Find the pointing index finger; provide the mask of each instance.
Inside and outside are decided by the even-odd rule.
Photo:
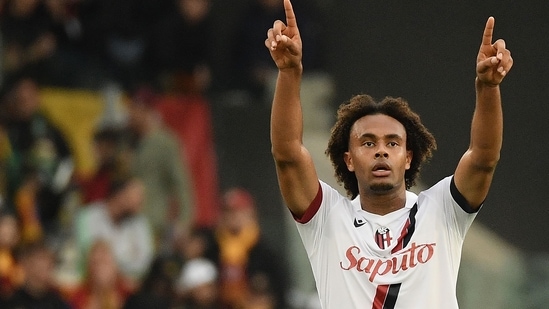
[[[291,3],[290,0],[284,0],[284,6],[286,18],[286,23],[287,27],[295,29],[297,29],[297,23],[294,11]]]
[[[482,45],[490,45],[492,44],[492,40],[493,32],[495,21],[494,17],[490,16],[487,21],[486,24],[483,35],[482,41]]]

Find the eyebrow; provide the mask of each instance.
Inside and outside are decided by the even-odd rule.
[[[403,137],[398,134],[386,134],[388,135],[384,135],[383,138],[393,140],[403,140]],[[380,138],[376,135],[371,133],[365,133],[360,136],[360,139],[378,139]]]

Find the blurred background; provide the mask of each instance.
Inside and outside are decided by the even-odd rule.
[[[285,19],[281,0],[0,0],[0,308],[18,308],[47,303],[61,308],[319,308],[308,261],[293,222],[280,197],[270,150],[269,115],[276,70],[264,45],[267,30],[276,19]],[[306,144],[312,153],[321,178],[336,187],[331,166],[324,153],[336,108],[353,95],[364,92],[378,98],[404,96],[438,140],[438,148],[433,159],[423,168],[417,191],[452,173],[467,146],[474,103],[475,60],[487,17],[496,17],[494,39],[505,38],[515,64],[502,86],[505,124],[503,152],[490,193],[466,239],[458,284],[458,298],[462,308],[546,308],[549,301],[549,212],[546,179],[549,174],[548,148],[542,135],[548,133],[549,69],[543,58],[549,48],[549,2],[538,0],[521,3],[514,1],[377,1],[293,0],[303,42],[305,74],[302,89]]]

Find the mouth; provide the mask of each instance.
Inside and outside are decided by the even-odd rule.
[[[389,165],[385,163],[377,163],[372,169],[372,174],[377,177],[383,177],[387,176],[391,173],[391,169]]]

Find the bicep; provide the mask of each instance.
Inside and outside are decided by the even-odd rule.
[[[473,209],[478,209],[484,201],[488,194],[492,181],[495,169],[495,164],[492,166],[480,165],[476,162],[480,161],[475,158],[473,151],[467,151],[460,160],[455,172],[454,179],[457,188]]]

